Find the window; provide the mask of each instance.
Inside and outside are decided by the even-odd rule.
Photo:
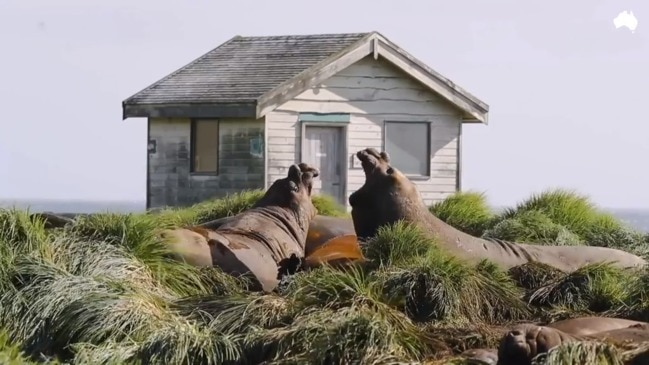
[[[427,122],[386,122],[384,134],[385,138],[385,150],[390,155],[391,163],[403,173],[409,176],[430,176],[430,124]]]
[[[190,165],[192,173],[217,175],[224,174],[232,175],[263,174],[264,168],[264,120],[205,120],[192,120],[191,127],[191,160]]]
[[[193,120],[191,126],[191,172],[206,173],[217,173],[218,169],[218,121],[214,120]]]

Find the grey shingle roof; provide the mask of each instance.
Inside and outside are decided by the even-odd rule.
[[[347,33],[341,34],[299,35],[246,37],[236,36],[221,45],[134,95],[124,101],[126,105],[145,104],[220,103],[251,102],[280,84],[328,57],[343,50],[371,33]]]

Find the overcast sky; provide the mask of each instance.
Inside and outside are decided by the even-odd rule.
[[[145,201],[146,119],[121,119],[121,101],[235,35],[268,35],[378,31],[490,105],[490,125],[468,125],[464,128],[463,153],[463,188],[485,192],[494,205],[512,204],[548,187],[572,188],[589,195],[601,206],[649,208],[649,121],[645,115],[649,81],[649,27],[649,4],[645,1],[596,0],[548,1],[492,0],[403,0],[253,1],[121,0],[99,1],[77,0],[0,0],[0,97],[2,109],[0,140],[0,198],[38,198]],[[622,10],[632,10],[640,22],[634,35],[626,28],[615,29],[612,19]]]

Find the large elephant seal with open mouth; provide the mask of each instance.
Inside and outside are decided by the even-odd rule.
[[[287,177],[274,182],[262,198],[249,209],[213,230],[197,227],[186,229],[168,230],[164,232],[173,252],[189,263],[198,266],[215,266],[234,276],[245,275],[252,276],[254,282],[262,291],[271,291],[279,284],[278,269],[287,262],[294,262],[304,257],[304,247],[309,226],[317,211],[311,200],[313,179],[319,175],[318,170],[304,163],[290,166]]]
[[[474,262],[487,259],[506,269],[532,261],[540,262],[565,271],[572,271],[587,264],[602,262],[609,262],[618,267],[638,267],[646,265],[646,261],[635,255],[616,249],[588,246],[546,246],[514,243],[496,239],[484,239],[469,235],[447,224],[432,214],[425,205],[415,185],[395,167],[390,164],[390,159],[388,153],[369,148],[356,153],[362,164],[366,179],[362,187],[350,195],[349,202],[352,208],[352,217],[356,233],[359,239],[367,239],[375,235],[379,227],[395,223],[400,220],[415,224],[436,241],[439,246],[454,256]]]

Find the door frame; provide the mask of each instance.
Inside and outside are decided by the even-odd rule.
[[[300,149],[299,162],[302,162],[303,157],[307,154],[305,150],[305,140],[307,127],[325,127],[334,128],[338,130],[341,140],[343,146],[343,150],[339,157],[342,168],[341,175],[341,184],[343,184],[342,193],[343,206],[347,207],[348,205],[347,199],[348,185],[347,183],[348,179],[348,149],[347,137],[348,133],[348,123],[334,122],[312,121],[302,119],[301,122]]]

